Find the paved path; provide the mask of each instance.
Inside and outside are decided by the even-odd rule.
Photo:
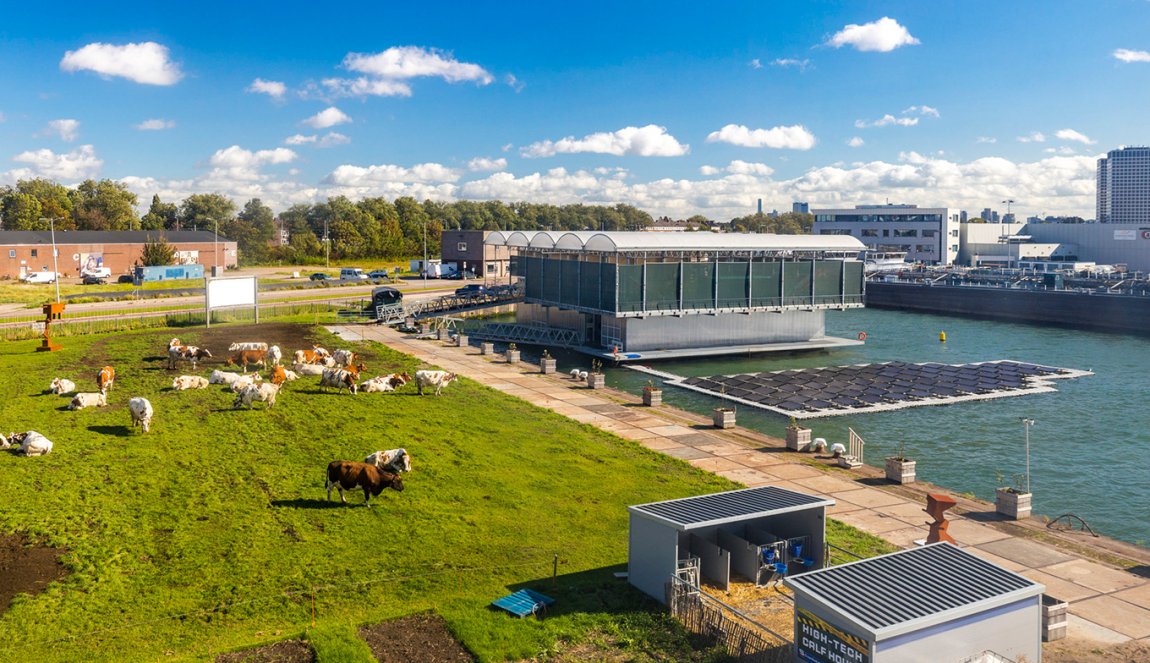
[[[374,340],[424,361],[581,422],[590,424],[750,487],[772,485],[831,498],[836,504],[828,511],[837,519],[906,548],[927,537],[924,493],[949,491],[928,485],[911,488],[886,483],[873,468],[850,471],[833,469],[811,456],[786,451],[783,441],[743,429],[715,430],[705,418],[668,407],[643,408],[635,397],[612,390],[592,390],[562,374],[542,376],[534,364],[509,365],[499,358],[481,355],[478,347],[459,348],[442,341],[422,340],[379,326],[329,327],[347,340]],[[949,533],[970,552],[1046,585],[1047,593],[1069,603],[1068,637],[1109,643],[1150,639],[1150,550],[1080,534],[1054,535],[1037,521],[1005,522],[993,515],[993,505],[956,495],[959,515],[950,518]],[[1119,569],[1119,565],[1140,570],[1141,574]]]

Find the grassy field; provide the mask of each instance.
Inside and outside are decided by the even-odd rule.
[[[691,641],[654,603],[611,574],[626,567],[627,505],[730,489],[732,483],[588,426],[560,417],[464,379],[438,397],[416,397],[413,387],[394,394],[338,395],[320,390],[314,377],[287,384],[274,410],[232,410],[232,396],[216,386],[188,393],[169,390],[174,372],[166,371],[164,351],[171,335],[224,354],[223,339],[279,342],[290,352],[308,340],[337,345],[312,326],[262,325],[255,327],[146,331],[68,338],[61,353],[33,353],[35,342],[8,342],[0,348],[2,431],[38,430],[56,443],[52,454],[38,459],[0,453],[0,532],[25,532],[37,540],[64,549],[69,575],[35,597],[19,596],[0,618],[0,660],[79,661],[204,660],[222,652],[307,633],[322,661],[364,660],[353,626],[435,609],[457,637],[482,660],[518,659],[554,653],[574,644],[606,642],[634,660],[710,660],[717,654],[692,652]],[[364,509],[362,493],[349,496],[351,507],[325,501],[323,475],[327,462],[400,446],[407,447],[415,459],[403,493],[388,491]],[[42,393],[55,375],[75,380],[80,390],[94,390],[95,373],[106,363],[117,367],[117,380],[106,408],[66,411],[67,399]],[[526,585],[559,599],[545,620],[519,620],[486,607],[491,600]],[[370,375],[420,368],[412,358],[375,345],[365,346]],[[134,395],[150,398],[156,413],[149,435],[130,429],[126,401]],[[865,536],[843,546],[883,553],[883,546]],[[551,579],[556,554],[559,577]]]

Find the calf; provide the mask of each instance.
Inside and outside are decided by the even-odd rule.
[[[226,365],[236,365],[241,367],[242,371],[246,373],[246,369],[249,365],[256,366],[266,367],[267,351],[263,350],[240,350],[237,354],[233,355],[227,360]]]
[[[97,378],[97,385],[100,392],[106,394],[106,392],[112,388],[115,377],[115,369],[111,366],[105,366],[99,371]]]
[[[362,487],[365,497],[365,506],[370,507],[370,499],[372,495],[378,496],[386,487],[400,492],[405,488],[399,475],[379,469],[374,465],[351,461],[333,461],[327,466],[326,479],[327,500],[331,501],[331,492],[333,488],[337,488],[342,502],[347,503],[343,491]]]
[[[252,384],[242,389],[237,395],[233,403],[233,408],[239,408],[244,405],[250,409],[254,409],[254,402],[261,401],[266,403],[268,408],[274,407],[280,386],[269,383],[262,383],[260,384]]]
[[[355,395],[358,389],[356,384],[357,378],[356,374],[348,370],[336,368],[329,368],[322,371],[320,386],[325,388],[330,387],[337,387],[337,394],[342,391],[344,387],[348,388],[351,395]]]
[[[231,352],[235,352],[247,350],[268,351],[269,349],[267,343],[261,342],[234,342],[229,346],[228,351]]]
[[[75,394],[69,406],[69,410],[78,410],[86,407],[107,406],[106,394],[103,392],[83,392]]]
[[[154,413],[151,403],[146,398],[138,397],[133,397],[128,402],[128,407],[132,421],[132,426],[140,425],[144,434],[150,431],[150,424]]]
[[[311,350],[297,350],[294,354],[294,362],[297,364],[309,365],[322,364],[324,358]]]
[[[410,454],[403,448],[399,448],[383,451],[377,451],[365,458],[364,462],[375,466],[380,469],[397,474],[411,471],[411,461]]]
[[[53,448],[53,443],[41,434],[35,431],[28,431],[23,433],[10,433],[9,438],[10,441],[4,441],[1,446],[4,448],[19,445],[15,451],[19,454],[31,457],[45,455],[51,452]],[[0,440],[4,439],[0,434]]]
[[[61,395],[73,392],[75,391],[75,384],[69,380],[55,377],[51,383],[49,391],[53,394]]]
[[[287,381],[286,370],[280,365],[275,365],[272,369],[270,376],[270,382],[278,387]]]
[[[185,390],[206,388],[209,384],[209,379],[199,376],[184,375],[174,378],[172,386],[173,390]]]
[[[434,392],[436,396],[441,395],[442,389],[458,377],[454,374],[439,370],[420,370],[416,372],[415,378],[419,395],[423,395],[423,391],[425,387],[434,387]]]
[[[269,348],[267,357],[270,364],[278,366],[282,360],[282,352],[278,345],[274,345]]]

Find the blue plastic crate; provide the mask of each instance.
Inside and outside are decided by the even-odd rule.
[[[493,601],[491,605],[507,611],[521,618],[537,613],[546,607],[555,603],[555,599],[529,589],[521,589],[509,595]]]

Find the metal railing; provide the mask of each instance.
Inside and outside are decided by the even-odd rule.
[[[722,645],[727,653],[742,663],[788,663],[793,660],[793,644],[791,640],[777,633],[735,608],[701,591],[696,587],[672,574],[667,591],[667,603],[671,613],[688,631],[709,638]]]

